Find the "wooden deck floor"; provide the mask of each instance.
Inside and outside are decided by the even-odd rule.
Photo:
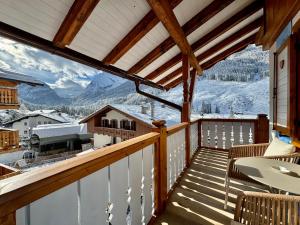
[[[227,153],[225,152],[208,149],[201,149],[196,154],[190,167],[183,176],[180,183],[171,196],[168,202],[166,210],[156,221],[155,225],[201,225],[224,224],[230,224],[234,212],[236,197],[237,193],[244,190],[257,191],[263,191],[263,187],[253,186],[248,183],[241,183],[233,181],[230,189],[228,209],[224,211],[224,196],[225,192],[224,185],[225,174],[227,162]]]

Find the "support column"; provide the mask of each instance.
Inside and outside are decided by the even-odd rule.
[[[190,123],[190,106],[191,108],[190,101],[190,64],[189,59],[187,55],[183,55],[182,58],[182,66],[183,72],[182,70],[183,84],[183,108],[181,118],[181,122],[186,122]],[[189,167],[190,163],[190,124],[186,127],[185,132],[185,139],[186,147],[185,145],[186,157],[186,167]]]
[[[167,129],[165,125],[167,121],[163,120],[159,120],[157,121],[153,121],[153,125],[154,125],[158,128],[154,128],[153,131],[156,132],[160,133],[160,137],[156,143],[155,142],[154,161],[154,180],[155,186],[154,190],[155,196],[155,214],[157,215],[161,214],[164,210],[166,206],[168,190],[167,192]]]
[[[255,125],[255,143],[268,143],[269,141],[269,121],[266,114],[259,114],[258,113],[257,118]]]

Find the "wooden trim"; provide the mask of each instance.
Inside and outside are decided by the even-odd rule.
[[[262,21],[262,16],[251,23],[242,28],[238,31],[233,34],[229,37],[220,42],[203,53],[197,56],[197,58],[199,62],[203,61],[207,58],[218,52],[228,45],[232,43],[240,38],[245,35],[256,29],[260,26]],[[182,73],[182,67],[180,67],[168,75],[167,75],[157,82],[157,84],[163,85],[164,84],[178,75]],[[164,64],[164,66],[168,66],[166,65]]]
[[[167,30],[169,34],[180,49],[182,53],[188,55],[191,65],[196,69],[198,74],[202,74],[202,69],[199,64],[197,60],[185,35],[175,15],[168,2],[164,0],[147,0],[148,3],[159,19]]]
[[[99,2],[101,0],[91,0],[85,1],[79,0],[75,0],[73,4],[61,25],[53,40],[53,44],[56,46],[63,48],[67,45],[71,44],[72,41],[80,30],[92,12]]]
[[[256,35],[255,33],[247,38],[241,41],[237,44],[224,51],[218,55],[214,57],[208,61],[202,64],[201,65],[204,70],[206,70],[213,66],[220,61],[224,60],[225,59],[229,56],[246,48],[249,44],[254,43]],[[164,88],[168,90],[175,87],[181,83],[182,81],[182,76],[178,77],[178,78],[164,86]]]
[[[169,136],[181,130],[186,128],[188,124],[188,122],[182,122],[184,123],[177,124],[167,128],[167,135]]]
[[[93,152],[62,161],[44,168],[40,168],[39,170],[35,170],[9,178],[0,183],[0,218],[9,214],[22,207],[70,184],[123,158],[140,150],[156,142],[160,136],[160,133],[152,132],[117,144],[102,148]]]
[[[154,10],[150,10],[130,31],[105,57],[102,61],[106,64],[114,64],[139,41],[154,27],[160,22],[159,20],[153,11]],[[173,9],[179,4],[183,1],[181,0],[169,0],[171,8]],[[136,73],[136,71],[131,71],[132,73]]]
[[[215,15],[222,10],[232,2],[231,0],[215,0],[210,4],[202,10],[190,20],[182,26],[182,29],[187,37],[190,34],[198,28],[205,23]],[[128,70],[128,72],[133,73],[137,73],[141,71],[147,66],[166,52],[174,46],[175,46],[174,40],[170,37],[169,37],[160,44],[143,58]],[[158,72],[161,73],[164,71],[166,71],[164,67],[160,67]],[[156,74],[153,74],[153,80],[156,75]],[[181,60],[180,58],[179,61]]]
[[[192,51],[195,52],[229,30],[262,8],[262,1],[256,0],[256,1],[252,3],[248,6],[227,20],[207,34],[203,37],[198,40],[191,45]],[[155,71],[157,70],[159,73],[154,76],[150,75],[148,76],[151,78],[156,77],[163,72],[168,70],[169,69],[173,66],[180,62],[181,58],[180,59],[180,54],[178,54],[168,61],[162,65],[157,69]],[[262,22],[259,22],[259,26],[260,24]],[[199,60],[198,56],[197,59]]]
[[[54,46],[52,42],[32,34],[1,22],[0,23],[0,35],[6,38],[8,38],[24,44],[29,45],[34,47],[51,53],[77,62],[94,68],[100,70],[107,72],[120,77],[126,79],[139,82],[146,85],[154,87],[154,88],[163,89],[163,87],[153,82],[144,79],[136,75],[127,72],[123,70],[116,67],[110,65],[106,65],[101,61],[88,56],[78,52],[66,47],[65,48],[61,48]]]
[[[193,100],[195,87],[197,82],[196,73],[195,69],[194,71],[193,69],[190,74],[191,78],[189,90],[189,101],[191,105],[191,109],[192,108],[192,104]]]
[[[9,214],[4,216],[5,217],[0,217],[0,225],[16,225],[16,212],[13,212]]]

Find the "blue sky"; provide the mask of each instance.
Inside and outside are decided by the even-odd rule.
[[[71,80],[79,84],[84,87],[89,83],[92,77],[102,72],[86,66],[66,59],[35,48],[18,43],[11,40],[0,37],[0,66],[1,68],[18,72],[33,76],[44,82],[48,83],[51,87],[63,87],[64,83],[67,83],[68,80]]]

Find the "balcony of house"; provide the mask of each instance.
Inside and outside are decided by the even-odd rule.
[[[94,133],[111,136],[112,137],[117,137],[122,139],[123,140],[127,140],[136,136],[140,135],[136,128],[136,122],[134,121],[124,120],[110,119],[112,120],[106,119],[102,119],[94,122],[96,123],[94,125],[91,129],[89,125],[89,132]]]
[[[17,89],[14,87],[0,87],[0,109],[18,109],[19,107],[18,96]]]
[[[226,190],[224,186],[228,157],[228,150],[234,145],[254,144],[268,142],[269,130],[269,121],[265,115],[260,115],[255,119],[199,119],[189,123],[185,122],[167,128],[164,121],[156,121],[152,123],[156,126],[150,133],[82,155],[45,167],[5,179],[0,184],[0,224],[25,224],[27,220],[32,224],[69,224],[180,224],[230,224],[230,221],[239,216],[242,209],[241,204],[251,204],[248,216],[264,213],[262,217],[267,221],[281,220],[284,216],[284,221],[293,220],[295,225],[299,223],[298,211],[299,203],[299,196],[287,196],[284,207],[279,204],[269,204],[261,197],[245,192],[247,196],[243,198],[239,193],[243,191],[251,191],[266,192],[266,186],[234,181],[229,189],[228,202],[228,208],[224,209]],[[269,198],[274,203],[277,195],[268,194]],[[249,221],[244,215],[243,220]]]
[[[10,151],[14,151],[19,149],[19,132],[18,130],[1,128],[0,131],[0,152],[4,153]]]

